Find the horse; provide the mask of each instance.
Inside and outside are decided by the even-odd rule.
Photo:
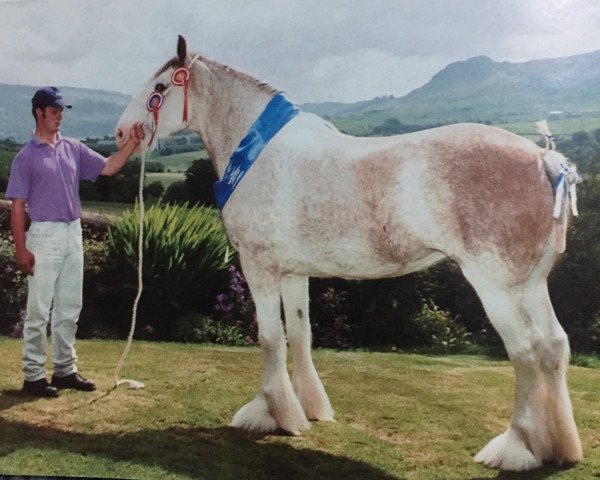
[[[478,295],[491,322],[501,337],[515,372],[514,412],[508,427],[477,454],[474,460],[495,468],[518,471],[537,468],[545,462],[570,463],[582,460],[582,449],[567,388],[566,375],[570,352],[567,335],[556,318],[547,289],[547,277],[559,254],[569,212],[564,206],[558,219],[553,218],[554,202],[552,160],[568,163],[564,156],[502,129],[479,124],[455,124],[402,135],[383,137],[352,137],[341,132],[324,119],[298,109],[276,88],[226,65],[187,52],[186,40],[179,36],[176,55],[157,70],[121,115],[115,133],[118,146],[126,141],[131,124],[141,120],[159,139],[186,128],[199,134],[219,179],[233,188],[220,206],[224,228],[237,253],[255,304],[263,359],[262,383],[256,396],[235,414],[230,425],[253,432],[284,431],[296,436],[310,427],[310,420],[334,421],[334,411],[311,358],[311,329],[309,319],[309,277],[339,277],[347,279],[370,279],[399,276],[424,269],[448,258],[456,262]],[[246,170],[230,163],[240,152],[254,157]],[[281,100],[286,118],[280,123],[271,105]],[[294,364],[293,378],[289,376],[286,359],[288,343]],[[264,133],[275,122],[274,132]]]

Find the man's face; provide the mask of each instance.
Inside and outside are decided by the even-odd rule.
[[[51,107],[46,107],[42,108],[37,108],[38,113],[37,117],[38,121],[38,127],[50,133],[57,133],[60,129],[60,125],[62,120],[62,116],[63,108]]]

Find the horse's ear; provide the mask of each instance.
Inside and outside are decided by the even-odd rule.
[[[181,35],[178,36],[177,52],[178,58],[181,65],[184,66],[185,64],[186,59],[187,55],[187,47],[185,38]]]

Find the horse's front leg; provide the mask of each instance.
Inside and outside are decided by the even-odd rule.
[[[257,274],[256,270],[244,267],[244,272],[256,306],[260,342],[263,354],[263,381],[258,395],[236,413],[232,421],[232,426],[255,432],[267,432],[282,429],[297,436],[302,431],[311,427],[294,391],[287,370],[287,352],[285,334],[280,316],[281,303],[279,279],[263,274]]]
[[[328,397],[314,366],[311,353],[311,328],[309,318],[309,300],[308,277],[287,276],[281,280],[281,293],[283,301],[286,323],[287,338],[290,346],[294,363],[294,369],[292,381],[294,389],[307,417],[312,420],[320,420],[333,421],[333,411]]]

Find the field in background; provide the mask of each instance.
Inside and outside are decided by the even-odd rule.
[[[165,156],[153,155],[148,161],[159,162],[165,165],[165,173],[184,173],[194,160],[201,159],[207,159],[208,157],[206,150],[202,150],[191,152],[179,153]]]
[[[337,117],[330,120],[338,129],[352,135],[366,135],[370,133],[374,127],[382,125],[385,120],[391,118],[396,118],[393,111],[377,111],[373,112],[349,117]],[[562,135],[571,134],[577,131],[590,131],[600,128],[600,117],[590,117],[588,118],[549,120],[549,124],[552,132],[556,135]],[[527,137],[535,141],[540,138],[536,130],[535,121],[532,119],[524,119],[510,123],[495,124],[493,125]],[[400,118],[401,122],[406,125],[434,125],[440,121],[439,119],[434,119],[420,117],[405,120]],[[543,120],[542,117],[537,120]]]
[[[501,474],[472,462],[473,455],[508,424],[513,406],[514,373],[508,362],[473,356],[431,356],[397,353],[315,350],[315,361],[336,412],[336,423],[313,423],[311,430],[298,437],[274,435],[250,435],[227,426],[236,410],[255,396],[260,382],[261,360],[260,349],[205,346],[188,344],[135,342],[121,375],[144,382],[146,389],[129,391],[123,386],[109,394],[115,366],[126,342],[85,340],[78,342],[79,366],[84,375],[97,381],[98,391],[91,393],[64,391],[58,399],[36,399],[21,394],[21,341],[0,337],[0,369],[0,474],[179,479],[285,478],[292,480],[317,479],[406,480],[459,479],[586,480],[597,477],[600,469],[600,370],[570,367],[570,388],[586,458],[573,468],[550,466],[524,474]]]
[[[185,173],[157,173],[151,172],[146,174],[146,185],[150,184],[158,180],[165,188],[165,189],[173,183],[185,180]]]

